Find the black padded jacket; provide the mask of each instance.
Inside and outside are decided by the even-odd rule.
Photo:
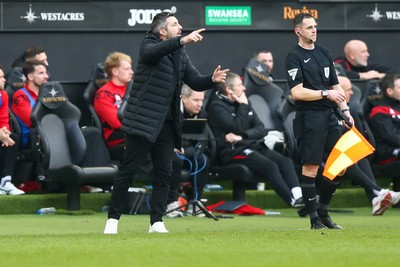
[[[260,140],[263,141],[263,137],[268,133],[268,131],[258,117],[251,104],[240,104],[236,102],[232,102],[219,92],[212,96],[212,97],[208,106],[209,122],[211,128],[218,141],[218,158],[221,164],[224,165],[230,162],[233,158],[235,156],[242,152],[247,148],[258,150],[260,144]],[[229,133],[233,133],[242,136],[243,140],[237,142],[233,144],[225,141],[225,136]]]
[[[170,108],[175,132],[175,148],[182,148],[182,133],[181,128],[182,114],[179,108],[180,94],[180,89],[183,82],[196,91],[202,91],[213,87],[212,75],[201,75],[192,64],[184,48],[180,43],[180,36],[167,40],[162,40],[150,32],[148,32],[141,44],[136,72],[135,71],[134,81],[127,104],[123,114],[122,127],[121,129],[128,134],[142,137],[152,142],[156,140],[164,123]]]

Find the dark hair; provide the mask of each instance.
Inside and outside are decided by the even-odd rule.
[[[4,71],[3,65],[1,63],[0,65],[0,70],[3,70]]]
[[[22,69],[24,74],[26,78],[28,78],[28,74],[30,74],[34,72],[35,71],[35,67],[38,66],[42,65],[43,66],[47,69],[47,67],[43,61],[38,60],[34,59],[30,59],[23,64]]]
[[[253,56],[255,58],[261,53],[271,53],[271,54],[273,53],[269,50],[265,49],[258,49],[260,50],[256,50]]]
[[[304,12],[300,13],[296,15],[295,16],[293,20],[293,25],[295,28],[299,25],[302,24],[303,20],[306,18],[311,18],[316,19],[309,13]]]
[[[28,60],[35,58],[36,56],[37,55],[45,52],[46,51],[42,48],[34,46],[26,48],[26,49],[23,54],[23,61],[26,62]]]
[[[175,16],[174,13],[168,12],[161,12],[154,17],[152,22],[151,25],[151,31],[154,35],[159,36],[159,30],[163,28],[166,28],[166,20],[168,17]]]
[[[382,89],[386,95],[387,94],[386,90],[388,89],[386,88],[394,88],[394,84],[397,79],[400,79],[400,74],[387,74],[381,79],[380,84],[381,91]]]

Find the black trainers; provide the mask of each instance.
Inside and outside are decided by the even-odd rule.
[[[328,227],[327,227],[319,220],[316,221],[311,223],[311,229],[315,230],[320,229],[328,229]]]
[[[338,230],[343,229],[341,226],[332,221],[333,220],[329,217],[331,216],[326,216],[328,217],[324,217],[320,218],[323,225],[325,225],[327,228],[332,229],[336,229]]]

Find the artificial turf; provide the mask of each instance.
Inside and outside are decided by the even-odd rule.
[[[396,208],[389,210],[382,216],[377,217],[371,216],[371,208],[355,208],[349,213],[331,212],[332,218],[339,224],[343,226],[345,230],[309,230],[309,218],[300,218],[294,209],[280,209],[281,215],[253,216],[236,216],[232,219],[221,219],[217,221],[210,219],[187,216],[179,219],[164,219],[170,234],[147,234],[149,219],[148,215],[125,215],[120,219],[119,235],[102,235],[106,218],[105,212],[79,216],[61,215],[0,215],[0,223],[1,265],[9,267],[14,266],[110,266],[114,267],[127,266],[303,266],[397,266],[399,259],[399,250],[400,226],[399,221],[400,209]]]

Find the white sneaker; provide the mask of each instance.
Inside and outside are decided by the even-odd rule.
[[[175,209],[179,207],[179,205],[178,201],[175,201],[167,205],[167,211],[166,215],[168,218],[172,218],[183,217],[183,214],[181,210],[176,210],[169,212],[168,211]]]
[[[107,220],[106,223],[104,231],[104,234],[117,234],[118,226],[118,224],[119,220],[111,218]]]
[[[149,229],[149,233],[169,233],[169,232],[165,227],[164,222],[161,221],[153,223],[153,225],[150,225]]]
[[[4,193],[10,195],[20,195],[25,194],[25,192],[21,190],[16,187],[15,186],[15,185],[10,182],[7,182],[3,185],[5,186],[0,186],[0,192],[1,190],[3,194]]]
[[[372,203],[373,207],[372,208],[372,215],[382,215],[385,211],[387,209],[391,207],[392,205],[392,199],[391,194],[389,191],[374,198],[373,197]]]
[[[400,201],[400,192],[398,192],[390,191],[391,196],[392,200],[392,204],[393,206],[397,205]]]

